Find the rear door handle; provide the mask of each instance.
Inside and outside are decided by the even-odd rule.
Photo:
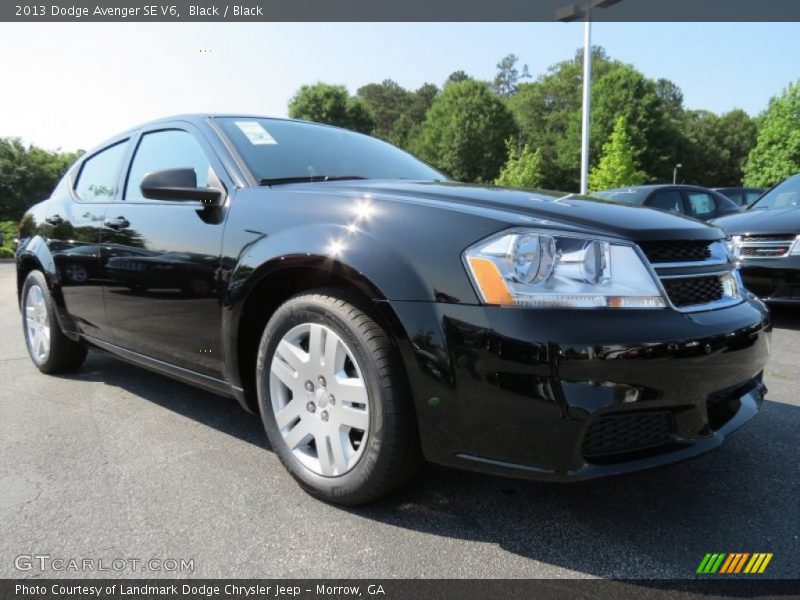
[[[115,230],[119,230],[127,228],[130,226],[130,222],[122,216],[112,219],[106,219],[104,222],[104,226]]]
[[[63,223],[64,219],[58,214],[54,214],[54,215],[49,216],[45,219],[49,224],[57,226],[58,225],[62,223]]]

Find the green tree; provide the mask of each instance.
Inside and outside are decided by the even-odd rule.
[[[628,121],[628,131],[633,141],[642,170],[658,181],[670,178],[681,139],[678,120],[673,116],[682,112],[680,89],[666,80],[654,81],[647,78],[630,66],[609,58],[602,48],[592,47],[593,81],[591,127],[591,166],[597,165],[605,142],[609,139],[617,116],[624,115]],[[557,63],[534,82],[520,84],[517,93],[509,99],[509,105],[519,123],[523,141],[541,149],[544,175],[543,187],[564,190],[577,190],[579,186],[581,127],[582,51],[578,51],[572,60]]]
[[[589,178],[589,187],[591,192],[625,186],[640,185],[647,180],[646,174],[639,170],[636,158],[636,153],[627,130],[627,118],[621,115],[616,119],[613,131],[608,142],[603,147],[603,153],[598,166],[591,170]]]
[[[447,85],[434,101],[414,145],[414,149],[418,155],[458,180],[470,182],[490,182],[496,178],[504,162],[505,140],[517,133],[513,116],[504,103],[491,92],[487,84],[472,80]]]
[[[508,158],[495,182],[496,185],[508,187],[524,187],[537,188],[541,187],[543,179],[542,164],[542,154],[540,149],[532,150],[528,143],[521,147],[514,140],[508,139],[507,144]]]
[[[459,83],[471,79],[471,78],[464,70],[458,70],[451,73],[448,77],[444,84],[445,85],[452,83]]]
[[[369,108],[363,100],[349,95],[345,86],[318,83],[313,85],[305,85],[301,87],[289,102],[289,115],[294,118],[334,125],[365,133],[371,133],[376,124]]]
[[[531,77],[527,65],[523,66],[522,74],[516,67],[519,58],[513,53],[506,56],[497,63],[497,67],[498,71],[492,84],[493,91],[502,97],[509,98],[516,93],[520,79],[528,79]]]
[[[393,140],[396,122],[407,112],[413,94],[391,79],[387,79],[380,83],[372,83],[358,88],[357,95],[367,106],[374,117],[375,123],[373,134],[386,140]]]
[[[679,152],[677,161],[682,164],[681,179],[687,182],[711,187],[724,186],[739,186],[742,182],[744,166],[748,155],[755,144],[757,133],[757,127],[754,120],[743,111],[737,109],[720,116],[708,111],[700,110],[686,111],[682,119],[681,129],[683,136],[682,148]]]
[[[31,205],[48,197],[58,181],[74,161],[80,156],[81,152],[48,151],[31,145],[26,147],[19,138],[0,138],[0,221],[6,220],[19,221],[22,215]]]
[[[800,80],[788,86],[781,95],[771,99],[767,109],[760,117],[760,123],[756,144],[750,153],[745,168],[744,183],[749,186],[768,187],[791,175],[800,172]]]

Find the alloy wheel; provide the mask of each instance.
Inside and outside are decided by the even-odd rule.
[[[31,352],[39,363],[46,361],[50,351],[50,339],[51,333],[49,316],[43,290],[37,285],[31,285],[27,292],[25,302],[26,337]]]
[[[292,328],[282,337],[275,350],[271,363],[269,384],[272,411],[283,440],[299,462],[316,474],[329,477],[340,476],[353,469],[363,454],[369,432],[369,396],[362,371],[353,353],[341,337],[329,327],[316,323],[303,323]]]

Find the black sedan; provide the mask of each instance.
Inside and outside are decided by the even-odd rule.
[[[688,185],[654,184],[637,186],[594,192],[593,196],[628,204],[644,206],[691,217],[705,221],[739,212],[740,207],[731,200],[722,194],[706,188]]]
[[[741,275],[747,288],[768,302],[777,303],[800,303],[800,174],[787,179],[764,194],[750,209],[737,215],[720,219],[714,222],[728,233],[733,254],[739,262]]]
[[[574,480],[633,471],[695,456],[719,446],[727,435],[755,415],[765,394],[762,378],[770,346],[771,322],[765,305],[744,291],[720,230],[693,219],[585,197],[459,184],[390,144],[345,130],[303,122],[247,116],[183,116],[146,124],[119,135],[81,157],[48,198],[24,215],[17,265],[22,322],[30,357],[43,373],[78,369],[88,346],[238,400],[244,408],[260,415],[272,448],[303,488],[328,501],[353,504],[372,500],[411,478],[423,458],[436,463],[524,477]],[[53,252],[62,243],[92,248],[93,268],[80,282],[54,263]],[[130,247],[132,258],[111,256],[108,248]],[[203,293],[187,284],[200,275]]]

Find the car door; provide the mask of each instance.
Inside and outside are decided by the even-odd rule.
[[[196,172],[198,186],[216,187],[224,192],[232,187],[222,166],[202,134],[189,124],[177,123],[154,130],[145,130],[138,139],[128,167],[122,198],[110,208],[106,218],[112,255],[107,262],[106,305],[109,320],[118,345],[132,351],[214,377],[223,377],[223,365],[221,351],[221,306],[219,278],[222,237],[226,207],[205,207],[198,201],[161,201],[144,198],[139,187],[145,174],[166,169],[191,168]]]
[[[94,153],[81,161],[73,177],[65,179],[65,184],[57,189],[49,205],[45,221],[51,230],[45,235],[54,261],[65,305],[81,333],[105,341],[113,341],[113,335],[109,330],[104,301],[103,285],[105,277],[104,222],[106,212],[118,193],[120,173],[130,142],[126,139],[112,144]]]

